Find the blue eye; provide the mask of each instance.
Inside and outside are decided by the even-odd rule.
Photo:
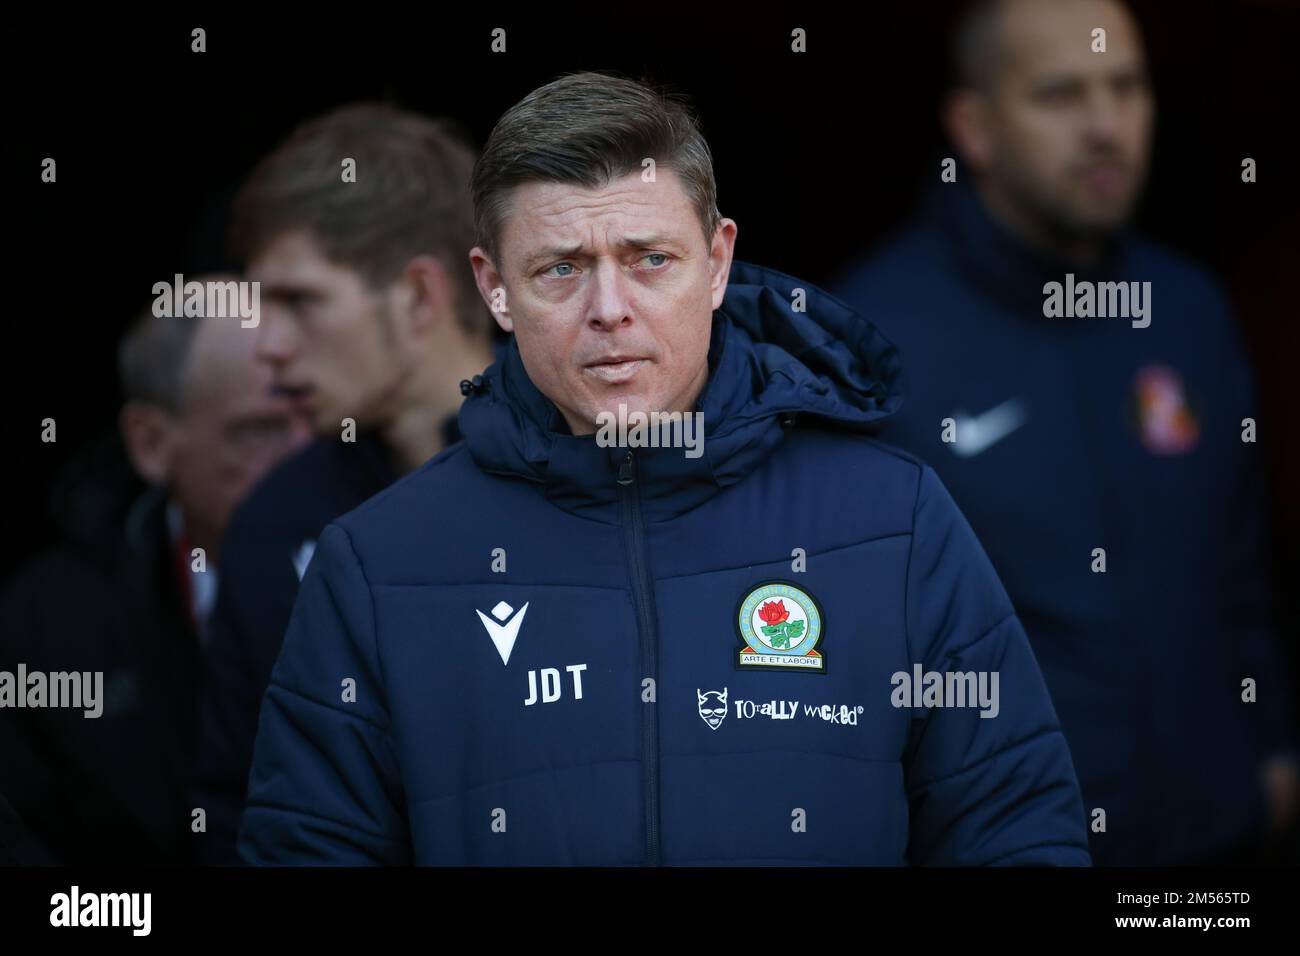
[[[572,270],[573,268],[572,264],[568,263],[558,263],[546,271],[553,274],[553,270],[562,269],[567,269]],[[573,273],[571,272],[560,273],[558,277],[566,277]]]
[[[662,260],[667,261],[667,255],[662,253],[652,253],[646,255],[644,259],[658,258]],[[658,263],[654,265],[661,265],[664,263]]]

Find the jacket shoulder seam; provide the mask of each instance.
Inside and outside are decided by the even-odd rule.
[[[352,559],[356,564],[361,581],[365,588],[369,614],[369,627],[370,637],[373,642],[373,648],[380,686],[379,689],[382,699],[384,690],[387,686],[378,633],[374,593],[374,589],[366,572],[362,559],[355,546],[351,535],[345,527],[339,524],[338,528],[345,540]]]
[[[810,558],[827,556],[839,552],[901,537],[911,537],[913,533],[909,530],[885,532],[863,538],[846,544],[836,545],[820,550],[807,552],[806,557]],[[703,572],[690,571],[664,576],[655,576],[656,581],[668,581],[694,577],[701,573],[717,573],[747,570],[761,564],[779,564],[789,562],[789,557],[785,556],[771,561],[758,561],[745,564],[718,568],[712,567]],[[626,588],[619,588],[616,590],[626,590]]]
[[[923,789],[945,782],[979,767],[984,764],[1012,750],[1028,744],[1043,737],[1051,735],[1063,735],[1059,727],[1052,726],[1045,728],[1027,736],[1019,738],[967,765],[941,777],[914,784],[911,789]]]
[[[945,656],[950,657],[965,651],[984,641],[1005,624],[1017,617],[1016,612],[1012,610],[981,632],[979,636],[968,642],[957,647],[949,649]]]
[[[986,866],[997,865],[1002,861],[1021,853],[1031,850],[1049,848],[1054,847],[1088,851],[1086,844],[1073,843],[1058,841],[1048,841],[1019,847],[982,864]]]
[[[392,495],[400,490],[404,490],[406,483],[422,480],[426,476],[464,453],[469,453],[465,441],[459,441],[444,449],[414,471],[399,477],[388,485],[352,509],[337,518],[335,524],[364,515],[382,505]]]
[[[924,467],[918,465],[916,487],[909,536],[907,557],[904,568],[903,615],[903,633],[908,655],[914,659],[919,659],[915,653],[916,649],[911,635],[910,602],[911,575],[916,537],[917,515],[920,505],[922,484],[924,479]]]
[[[358,827],[353,824],[327,816],[304,810],[300,808],[262,800],[250,800],[246,808],[250,810],[256,809],[265,810],[325,821],[333,825],[376,839],[395,844],[401,844],[405,843],[405,838],[392,836]]]
[[[273,676],[267,688],[277,689],[298,699],[315,705],[352,719],[360,721],[382,732],[387,733],[388,727],[360,713],[348,710],[326,703],[287,685]]]

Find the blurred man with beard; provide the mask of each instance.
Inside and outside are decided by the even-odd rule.
[[[1242,441],[1247,419],[1257,415],[1250,371],[1221,289],[1201,268],[1125,228],[1146,179],[1154,108],[1138,26],[1123,5],[1107,0],[976,3],[959,26],[955,44],[957,83],[944,108],[944,123],[962,161],[957,181],[939,185],[920,221],[832,286],[847,303],[882,322],[900,346],[909,378],[907,407],[884,436],[930,461],[951,489],[1005,582],[1041,663],[1075,758],[1089,819],[1092,854],[1099,864],[1164,864],[1248,859],[1270,827],[1275,834],[1293,815],[1295,772],[1287,731],[1285,682],[1277,665],[1267,591],[1258,445]]]

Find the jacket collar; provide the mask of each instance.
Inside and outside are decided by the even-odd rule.
[[[1076,265],[1033,248],[991,214],[973,186],[963,182],[934,188],[927,199],[924,215],[938,226],[949,241],[949,250],[966,278],[986,295],[1004,305],[1030,316],[1042,317],[1043,285],[1051,281],[1063,282],[1067,273],[1073,273],[1077,281],[1104,281],[1108,279],[1131,278],[1124,275],[1131,252],[1132,236],[1127,229],[1119,231],[1108,244],[1101,258],[1091,266]]]
[[[682,448],[637,448],[634,455],[642,508],[647,520],[664,520],[689,511],[758,468],[784,441],[786,429],[796,422],[829,424],[871,432],[900,405],[894,386],[898,373],[897,351],[871,324],[813,285],[739,261],[733,265],[725,301],[713,314],[708,379],[694,408],[703,414],[704,437],[701,457],[688,458]],[[573,436],[556,407],[530,380],[513,339],[499,361],[486,371],[461,409],[459,424],[475,460],[483,470],[536,482],[554,505],[596,520],[618,522],[623,489],[617,478],[629,449],[598,446],[595,435]],[[791,308],[797,290],[803,290],[803,313]]]

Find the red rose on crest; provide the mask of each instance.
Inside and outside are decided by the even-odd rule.
[[[784,622],[789,618],[789,611],[785,608],[781,599],[776,602],[766,602],[758,610],[759,617],[770,627]]]

